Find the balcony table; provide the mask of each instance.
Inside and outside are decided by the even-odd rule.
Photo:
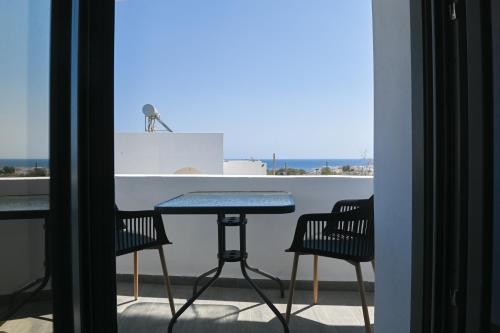
[[[201,275],[196,281],[192,297],[179,309],[169,323],[168,332],[172,332],[173,326],[179,317],[220,275],[225,262],[239,262],[243,276],[271,309],[280,321],[285,332],[289,332],[287,324],[284,318],[268,298],[248,276],[247,269],[271,279],[279,283],[282,297],[284,297],[283,286],[279,279],[258,269],[251,267],[247,264],[246,235],[247,214],[282,214],[294,212],[295,208],[294,199],[290,193],[279,191],[220,191],[215,192],[191,192],[174,198],[156,205],[155,210],[161,214],[216,214],[218,227],[218,266]],[[226,236],[225,227],[239,227],[240,237],[240,250],[226,250]],[[198,291],[197,286],[201,278],[208,276],[215,272],[214,276]],[[238,216],[227,216],[229,214]]]
[[[0,320],[7,320],[46,286],[50,278],[50,262],[48,252],[48,243],[49,227],[48,223],[49,209],[49,195],[9,195],[7,196],[0,196],[0,221],[5,220],[32,220],[43,219],[44,223],[45,241],[45,256],[44,265],[45,269],[44,276],[33,281],[16,291],[11,296],[11,302],[5,313],[0,316]],[[16,298],[22,293],[34,287],[37,286],[29,295],[29,296],[17,305],[15,303]]]

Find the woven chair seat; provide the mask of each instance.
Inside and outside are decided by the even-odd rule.
[[[319,255],[329,257],[347,260],[354,260],[362,262],[373,260],[373,253],[371,250],[371,241],[367,240],[358,239],[355,247],[350,244],[354,240],[348,237],[344,238],[321,240],[316,239],[304,240],[302,250],[304,253],[319,254]]]
[[[150,248],[157,246],[161,244],[157,239],[150,237],[146,235],[135,233],[129,231],[123,230],[116,230],[116,246],[115,248],[117,256],[118,255],[129,253],[133,250],[133,251],[137,251]]]

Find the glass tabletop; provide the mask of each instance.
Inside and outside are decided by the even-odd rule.
[[[208,192],[190,192],[158,204],[154,207],[158,212],[166,214],[242,214],[248,213],[257,214],[273,214],[290,213],[295,210],[295,205],[293,197],[291,193],[280,191],[212,191]]]
[[[0,219],[7,219],[19,217],[34,218],[48,213],[49,209],[49,195],[10,195],[8,196],[0,196]]]

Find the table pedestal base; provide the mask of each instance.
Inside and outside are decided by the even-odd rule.
[[[257,268],[252,267],[248,265],[247,261],[245,259],[244,264],[245,262],[245,267],[246,269],[275,281],[278,285],[280,289],[280,297],[284,299],[284,287],[282,281],[277,277],[275,277],[266,272],[263,271]],[[202,279],[207,277],[217,271],[218,267],[215,267],[196,278],[194,286],[192,296],[196,295],[198,287],[199,284]]]
[[[226,262],[239,262],[243,276],[269,307],[280,321],[285,333],[289,332],[288,326],[285,320],[281,314],[268,298],[252,280],[247,273],[247,269],[261,275],[276,281],[280,287],[281,298],[285,297],[283,285],[280,279],[258,269],[249,266],[247,262],[248,255],[246,251],[246,226],[247,222],[245,214],[242,214],[238,217],[227,217],[223,214],[219,214],[217,222],[218,224],[218,266],[201,275],[196,281],[193,291],[193,296],[178,310],[169,323],[168,332],[171,333],[175,322],[186,309],[193,304],[195,300],[199,298],[219,277]],[[226,238],[225,227],[237,226],[240,230],[240,250],[226,250]],[[197,288],[200,280],[212,274],[216,274],[198,290]]]

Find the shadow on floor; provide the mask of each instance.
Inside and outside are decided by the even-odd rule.
[[[276,318],[266,321],[254,321],[238,320],[239,313],[249,309],[247,308],[240,310],[236,307],[228,305],[195,304],[183,313],[174,327],[174,332],[179,333],[185,332],[194,333],[198,332],[223,333],[229,332],[244,333],[261,333],[284,332],[281,322]],[[118,315],[118,321],[119,333],[127,333],[131,332],[142,333],[163,333],[167,331],[171,316],[168,303],[150,302],[139,302],[129,306]],[[364,326],[331,326],[294,315],[291,319],[289,327],[291,332],[340,333],[365,333]],[[248,307],[253,308],[262,304],[258,304]],[[180,304],[176,304],[176,308],[180,308]]]
[[[239,310],[237,307],[228,305],[213,305],[197,304],[188,308],[177,321],[175,327],[175,332],[229,332],[224,330],[230,327],[234,327],[237,322]],[[120,333],[133,332],[162,333],[166,332],[171,318],[170,308],[168,303],[152,302],[144,302],[140,301],[129,306],[118,315],[118,325]],[[175,308],[179,309],[182,305],[177,303]]]
[[[46,317],[52,314],[52,302],[48,300],[42,301],[33,301],[28,303],[21,308],[14,314],[8,320],[20,319],[28,317],[32,317],[43,320],[52,320]],[[2,312],[7,308],[5,307],[0,308],[0,313],[4,313]]]
[[[260,297],[251,289],[211,287],[199,297],[199,300],[214,300],[244,302],[261,302]],[[322,291],[320,285],[319,296],[319,304],[324,305],[357,306],[361,306],[361,300],[357,291],[354,291],[356,297],[352,297],[353,291]],[[140,292],[140,297],[166,297],[163,284],[143,284],[139,283]],[[186,299],[192,297],[192,287],[184,286],[172,285],[173,298]],[[308,290],[297,290],[293,301],[297,304],[312,304],[313,292]],[[285,290],[285,297],[281,299],[279,289],[261,289],[274,303],[287,303],[288,290]],[[133,296],[133,285],[130,283],[121,283],[117,285],[117,294],[121,296]],[[367,292],[367,302],[368,306],[373,306],[373,293]]]
[[[199,300],[205,300],[204,304],[196,304],[183,314],[174,328],[174,333],[181,332],[234,332],[238,333],[283,332],[281,324],[263,304],[259,296],[249,289],[233,288],[219,288],[215,287],[208,290]],[[141,297],[153,297],[157,299],[145,299],[134,301],[127,297],[117,299],[121,304],[118,310],[118,325],[121,333],[133,332],[144,333],[166,332],[171,316],[169,306],[166,302],[164,286],[160,284],[143,284],[141,288]],[[319,312],[304,315],[305,311],[314,307],[308,306],[298,309],[293,313],[289,327],[291,332],[301,332],[364,333],[364,328],[360,311],[352,317],[352,313],[348,311],[345,318],[342,312],[334,314],[336,323],[341,323],[345,326],[333,325],[329,307],[315,309]],[[51,332],[52,325],[51,320],[52,305],[50,301],[41,301],[31,303],[16,313],[13,319],[23,319],[26,327],[36,328],[36,332]],[[356,292],[330,291],[320,292],[319,305],[360,306],[359,296]],[[312,291],[297,291],[294,304],[310,304],[312,300]],[[191,296],[192,288],[184,286],[173,286],[174,297],[186,299]],[[275,304],[280,302],[282,311],[287,299],[280,299],[278,289],[266,289],[265,292]],[[118,288],[121,295],[130,294],[133,288],[131,284],[125,284],[119,283]],[[5,325],[0,324],[0,333],[12,332],[9,324]],[[177,310],[181,307],[183,300],[178,298],[176,306]],[[369,305],[373,304],[372,299],[373,294],[369,293]],[[238,308],[230,303],[234,301],[240,303]],[[212,304],[220,301],[227,304]],[[252,303],[245,306],[242,302]],[[14,325],[23,324],[18,321]]]

